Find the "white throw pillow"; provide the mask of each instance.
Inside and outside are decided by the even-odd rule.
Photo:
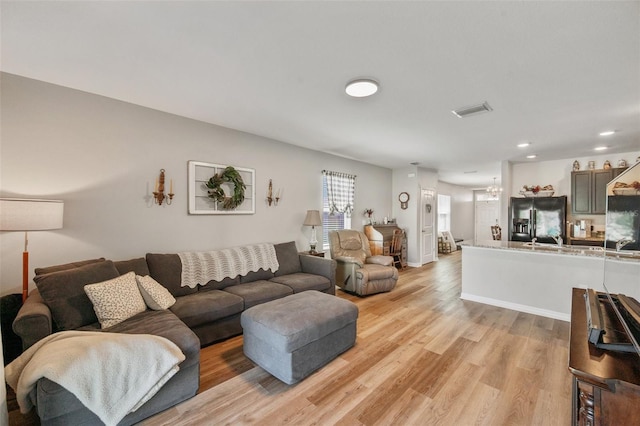
[[[153,310],[165,310],[172,306],[176,301],[169,291],[155,280],[148,275],[144,276],[137,275],[136,280],[141,294],[148,307]]]
[[[147,309],[143,298],[139,291],[134,272],[130,272],[126,274],[110,280],[94,284],[85,285],[83,289],[93,304],[94,310],[102,328],[110,327],[119,323]]]

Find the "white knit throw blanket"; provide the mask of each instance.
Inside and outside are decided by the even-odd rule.
[[[178,252],[182,264],[181,285],[193,288],[198,284],[204,285],[212,280],[220,281],[228,277],[234,278],[239,275],[243,276],[252,271],[265,270],[277,271],[279,267],[274,245],[267,243],[257,244],[206,252]]]
[[[33,345],[4,369],[7,382],[16,392],[16,397],[22,413],[27,413],[32,407],[35,400],[36,384],[40,378],[45,377],[63,387],[77,397],[81,403],[94,413],[107,425],[116,425],[130,412],[134,411],[151,398],[179,369],[178,365],[186,357],[174,343],[163,337],[152,335],[81,331],[64,331],[49,335]]]

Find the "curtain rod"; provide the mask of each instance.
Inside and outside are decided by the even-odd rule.
[[[354,178],[354,179],[358,176],[356,175],[343,172],[339,172],[326,170],[322,170],[323,175],[324,174],[333,175],[338,175],[346,177]]]

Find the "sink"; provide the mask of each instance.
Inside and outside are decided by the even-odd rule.
[[[528,242],[527,243],[526,241],[523,245],[528,247],[543,248],[560,248],[557,244],[549,243]]]

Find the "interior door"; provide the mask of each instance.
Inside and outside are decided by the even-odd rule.
[[[424,189],[421,194],[421,264],[432,263],[435,259],[434,249],[435,245],[435,236],[434,232],[435,220],[435,190],[429,189]]]
[[[475,241],[479,241],[492,240],[491,226],[499,224],[500,214],[500,200],[487,200],[485,201],[476,201],[475,208]],[[506,233],[503,229],[503,239],[506,239]]]

